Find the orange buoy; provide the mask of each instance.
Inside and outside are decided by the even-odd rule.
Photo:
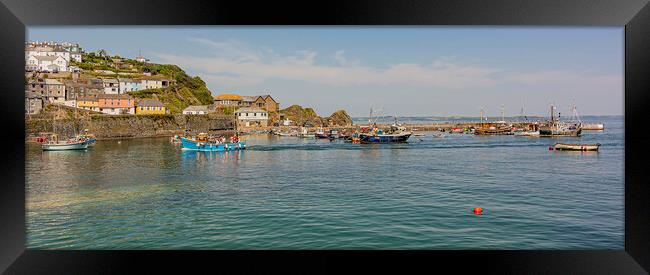
[[[477,207],[473,209],[474,214],[477,215],[482,215],[483,211],[484,210],[480,207]]]

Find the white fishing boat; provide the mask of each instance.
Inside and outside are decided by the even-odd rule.
[[[299,137],[304,138],[314,138],[317,136],[313,133],[309,134],[307,128],[302,128],[301,133],[300,132]]]
[[[570,122],[564,122],[555,117],[554,110],[555,112],[555,106],[551,104],[551,118],[546,125],[540,127],[540,137],[563,137],[561,136],[580,137],[582,130],[582,125],[579,120]],[[574,113],[575,111],[575,104],[574,106]]]
[[[82,150],[87,149],[90,142],[86,140],[78,140],[58,141],[58,135],[54,134],[49,141],[42,144],[42,150],[47,151],[53,151],[76,150]]]

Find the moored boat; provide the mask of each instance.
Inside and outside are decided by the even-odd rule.
[[[47,151],[54,151],[75,150],[83,150],[88,148],[88,143],[84,141],[78,141],[74,142],[53,142],[43,143],[42,146],[42,150]]]
[[[315,138],[324,139],[330,138],[329,137],[329,135],[321,128],[319,129],[315,132]]]
[[[557,143],[552,147],[556,150],[578,151],[598,151],[601,145],[600,143],[592,144],[569,144]]]
[[[44,142],[41,146],[42,150],[47,151],[53,151],[76,150],[83,150],[88,148],[89,142],[84,140],[80,140],[72,139],[65,141],[58,141],[58,135],[54,134],[56,135],[52,135],[51,140]]]
[[[475,129],[474,132],[475,135],[511,135],[513,134],[512,129],[511,127],[505,126],[492,126],[491,127],[489,123],[483,123],[485,124],[480,127]]]
[[[604,130],[604,124],[602,123],[583,123],[582,125],[582,129],[585,130],[595,130],[599,131]]]
[[[369,133],[362,133],[359,135],[360,143],[401,143],[406,142],[412,134],[410,131],[406,131],[405,127],[394,124],[386,134],[380,129],[375,128]]]
[[[338,131],[339,130],[331,129],[329,132],[328,138],[331,139],[335,139],[340,138],[340,135]]]
[[[540,137],[580,137],[582,130],[582,126],[580,122],[574,123],[568,123],[560,121],[556,118],[554,113],[555,109],[555,106],[551,105],[551,119],[544,125],[539,128]]]

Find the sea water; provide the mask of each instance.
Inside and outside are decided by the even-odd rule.
[[[183,151],[166,138],[98,141],[94,147],[84,151],[44,152],[36,145],[26,144],[27,247],[34,249],[622,249],[624,245],[624,148],[623,117],[593,117],[594,122],[604,122],[606,131],[587,131],[579,138],[552,138],[448,134],[443,138],[434,137],[432,132],[412,137],[404,144],[355,144],[336,141],[262,135],[244,136],[248,150],[221,153]],[[561,152],[548,150],[555,142],[603,144],[599,152]],[[485,209],[481,216],[471,212],[476,206]]]

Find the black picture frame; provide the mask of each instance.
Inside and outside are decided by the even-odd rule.
[[[237,1],[164,1],[0,0],[0,92],[1,143],[0,224],[0,270],[10,274],[30,274],[35,273],[58,274],[130,273],[159,270],[189,270],[199,267],[217,273],[229,268],[239,273],[277,269],[298,273],[349,271],[393,270],[401,273],[410,269],[423,268],[425,272],[450,270],[454,273],[471,270],[483,273],[547,274],[647,274],[650,267],[650,190],[645,159],[650,153],[643,127],[650,101],[650,6],[647,1],[561,0],[426,1],[422,0],[400,1],[318,1],[253,3]],[[25,202],[23,81],[25,26],[41,25],[194,25],[466,25],[597,26],[625,26],[625,250],[584,250],[512,251],[508,250],[426,251],[66,251],[30,250],[25,248]]]

